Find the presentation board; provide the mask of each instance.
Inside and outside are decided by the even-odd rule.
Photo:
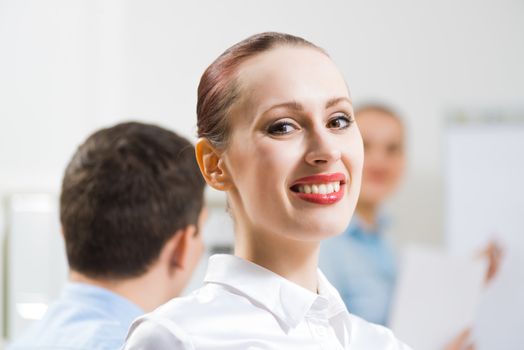
[[[6,316],[4,308],[4,295],[6,287],[4,283],[5,279],[4,275],[5,269],[4,263],[5,261],[5,253],[6,249],[5,244],[5,227],[4,214],[3,202],[0,202],[0,350],[4,348],[3,343],[6,335],[5,324],[5,320]]]
[[[487,120],[480,121],[450,122],[445,131],[444,172],[445,187],[445,242],[448,249],[452,254],[473,255],[494,238],[502,246],[504,253],[502,264],[498,274],[491,284],[486,287],[479,306],[474,327],[474,334],[478,350],[498,349],[513,350],[521,349],[524,342],[524,265],[524,121],[515,120],[493,121]]]

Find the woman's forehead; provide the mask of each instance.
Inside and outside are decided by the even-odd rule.
[[[295,102],[300,103],[327,101],[339,97],[349,97],[347,86],[341,74],[330,58],[318,50],[307,47],[280,47],[261,54],[247,61],[240,67],[237,77],[241,99],[257,109],[268,109],[271,105]]]

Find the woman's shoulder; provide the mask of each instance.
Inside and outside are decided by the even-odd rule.
[[[349,314],[351,327],[350,328],[350,344],[357,346],[354,348],[385,348],[399,350],[411,350],[411,348],[397,339],[393,332],[389,329],[383,326],[369,322],[353,314]],[[365,346],[367,347],[359,347],[359,345]]]
[[[225,296],[221,290],[212,286],[206,285],[186,296],[173,298],[153,311],[142,316],[136,319],[131,326],[123,350],[154,349],[162,350],[165,349],[194,349],[193,343],[188,334],[194,333],[196,328],[207,322],[206,319],[212,317],[213,313],[211,311],[214,304],[221,301]]]
[[[137,319],[132,325],[127,336],[122,350],[141,350],[145,349],[166,350],[188,350],[194,348],[191,341],[184,330],[178,328],[176,324],[172,324],[168,321],[160,319],[154,319],[148,314]]]
[[[217,344],[224,341],[224,328],[235,329],[238,338],[248,338],[251,333],[256,332],[256,326],[262,326],[276,322],[269,313],[265,312],[246,297],[225,286],[217,284],[208,284],[187,296],[175,298],[151,312],[135,320],[130,329],[123,350],[139,350],[146,349],[165,350],[189,349],[202,348],[203,344]]]

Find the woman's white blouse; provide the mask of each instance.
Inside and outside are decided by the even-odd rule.
[[[296,349],[307,350],[320,349],[333,350],[342,349],[383,350],[410,349],[395,338],[391,331],[384,327],[369,323],[348,313],[338,293],[319,270],[318,295],[262,267],[232,255],[215,255],[210,258],[204,286],[188,296],[174,299],[154,311],[135,320],[126,339],[124,350],[167,350],[184,349],[199,350]]]

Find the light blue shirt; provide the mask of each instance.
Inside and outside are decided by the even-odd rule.
[[[130,301],[106,289],[86,284],[68,282],[65,286],[59,299],[51,305],[42,319],[31,325],[27,331],[8,348],[8,350],[27,350],[31,349],[48,350],[54,349],[67,350],[110,350],[120,349],[123,343],[129,327],[133,320],[144,313],[141,309]]]
[[[340,235],[326,240],[322,243],[319,266],[328,279],[339,292],[347,307],[350,312],[371,322],[383,325],[388,323],[390,305],[396,280],[396,264],[392,248],[389,242],[383,235],[385,223],[384,218],[380,219],[375,229],[366,229],[359,218],[354,216],[348,228]]]

